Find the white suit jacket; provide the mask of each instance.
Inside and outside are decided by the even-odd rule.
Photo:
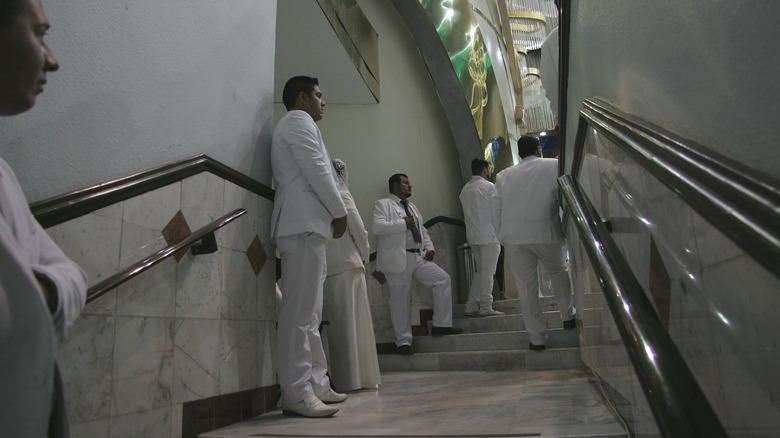
[[[8,165],[0,158],[0,437],[42,437],[47,435],[54,388],[54,368],[56,333],[64,336],[67,329],[78,317],[86,301],[86,276],[81,268],[67,258],[33,217],[16,178]],[[50,313],[35,274],[45,276],[56,287],[60,303],[54,314]]]
[[[498,243],[492,219],[492,208],[491,206],[492,198],[495,193],[495,187],[493,183],[478,175],[474,175],[469,182],[466,183],[461,192],[459,198],[463,208],[464,214],[464,220],[466,227],[467,242],[471,245],[483,245],[493,243]]]
[[[328,245],[326,254],[327,262],[327,275],[330,276],[358,268],[363,269],[369,258],[370,250],[368,239],[368,234],[353,198],[350,192],[341,190],[341,194],[347,210],[347,231],[342,238],[330,240]]]
[[[400,198],[392,194],[387,198],[377,200],[374,207],[372,231],[378,238],[376,270],[385,273],[396,273],[403,272],[406,267],[406,253],[407,233],[412,233],[407,228],[403,218],[407,216],[404,208],[400,203]],[[416,206],[409,201],[408,205],[421,234],[420,250],[422,255],[434,248],[427,231],[423,224],[422,216]]]
[[[503,244],[560,244],[564,243],[557,199],[558,160],[531,156],[525,158],[519,163],[500,172],[496,178],[496,193],[492,199],[493,217],[494,225],[499,241]]]
[[[274,132],[271,149],[271,161],[275,192],[274,204],[271,220],[271,236],[275,244],[277,237],[306,233],[317,233],[329,239],[332,239],[332,219],[345,216],[347,212],[338,189],[330,157],[322,139],[320,131],[312,117],[304,111],[291,110],[278,123]]]

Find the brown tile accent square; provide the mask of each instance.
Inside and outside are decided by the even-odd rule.
[[[256,275],[258,275],[266,261],[267,261],[267,257],[263,248],[263,246],[257,234],[246,251],[247,257]]]
[[[163,236],[169,245],[188,236],[191,232],[188,223],[180,209],[169,222],[162,231]],[[178,263],[182,257],[187,253],[185,249],[174,254],[174,257]]]

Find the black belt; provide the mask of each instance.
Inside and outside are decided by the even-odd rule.
[[[414,253],[419,253],[421,252],[420,249],[406,249],[407,252]]]

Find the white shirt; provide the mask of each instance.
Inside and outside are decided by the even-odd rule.
[[[481,245],[498,242],[493,224],[492,217],[491,199],[495,193],[495,185],[479,175],[475,175],[466,183],[461,192],[459,198],[463,208],[466,228],[467,239],[470,245]]]
[[[563,244],[563,237],[557,195],[558,160],[533,156],[525,157],[522,162],[500,172],[496,178],[496,195],[492,198],[493,220],[499,241],[504,245],[525,244]]]

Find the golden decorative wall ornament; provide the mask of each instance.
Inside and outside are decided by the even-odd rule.
[[[484,46],[479,39],[479,34],[475,33],[474,42],[469,53],[468,60],[468,68],[469,74],[473,82],[471,89],[470,103],[470,109],[476,125],[479,137],[482,138],[483,116],[483,108],[488,104],[487,79],[487,58]]]

